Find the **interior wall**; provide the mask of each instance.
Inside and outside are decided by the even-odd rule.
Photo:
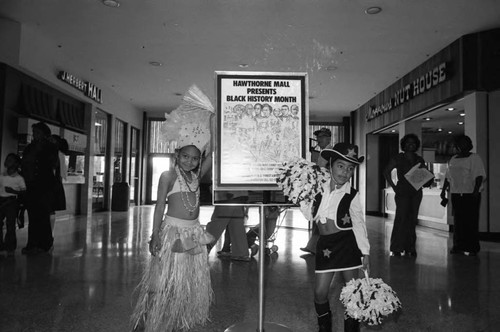
[[[364,117],[360,113],[353,111],[351,115],[353,131],[352,136],[354,144],[358,145],[358,151],[360,156],[365,156],[365,160],[367,158],[366,139],[366,135],[367,137],[365,126],[363,125]],[[367,204],[366,185],[366,169],[367,171],[366,161],[358,166],[357,184],[355,186],[359,192],[361,204],[365,208],[365,212],[367,211],[366,204]]]
[[[49,86],[86,103],[85,127],[88,132],[88,150],[86,154],[86,165],[85,170],[86,174],[92,175],[93,154],[90,148],[93,144],[93,128],[92,113],[95,108],[99,108],[110,114],[113,118],[117,118],[128,124],[128,128],[133,126],[143,132],[143,112],[131,105],[128,99],[124,99],[103,83],[99,74],[91,71],[87,64],[82,64],[79,60],[65,54],[64,47],[60,47],[56,42],[45,37],[41,30],[28,27],[6,19],[0,19],[0,45],[9,45],[9,47],[0,47],[0,61],[40,81]],[[93,83],[102,90],[102,104],[87,97],[79,90],[60,80],[57,76],[60,71],[66,71],[82,79]],[[87,180],[82,186],[82,191],[76,201],[80,201],[80,211],[84,214],[91,213],[92,182]],[[7,135],[6,131],[17,133],[17,125],[7,126],[4,122],[2,126],[3,138]],[[2,141],[2,145],[9,144],[10,141]]]
[[[498,127],[500,123],[500,90],[490,93],[488,97],[488,117],[487,121],[488,135],[487,147],[490,152],[488,156],[487,173],[489,178],[488,185],[489,183],[488,190],[489,194],[488,199],[483,199],[489,208],[489,231],[499,233],[500,231],[500,206],[495,199],[496,198],[500,197],[500,168],[498,167],[500,164],[500,157],[499,148],[494,146],[500,142],[500,131]]]
[[[488,130],[484,130],[488,127],[488,99],[488,93],[484,92],[477,92],[467,95],[464,99],[464,109],[466,115],[464,133],[471,138],[474,147],[472,152],[478,153],[482,160],[488,174]],[[488,181],[487,181],[481,196],[481,203],[479,221],[479,232],[486,232],[490,231],[488,225],[488,210],[489,190]]]
[[[98,74],[90,72],[90,69],[75,61],[64,53],[64,50],[53,41],[46,38],[42,32],[6,19],[0,18],[0,45],[8,45],[8,47],[0,47],[0,61],[62,91],[75,98],[98,106],[110,114],[119,114],[119,118],[138,128],[142,128],[142,112],[133,107],[128,101],[119,96],[111,89],[101,82]],[[78,90],[58,79],[57,74],[62,70],[69,72],[76,76],[93,83],[102,90],[103,102],[100,104],[86,97]]]
[[[381,195],[380,191],[379,176],[380,172],[382,171],[379,166],[379,135],[368,134],[366,137],[366,209],[367,212],[381,212],[380,199]]]
[[[5,157],[10,153],[17,153],[18,151],[17,123],[18,118],[17,113],[9,109],[3,109],[3,120],[0,113],[0,118],[4,122],[0,121],[2,130],[1,135],[1,152],[0,157],[2,168]],[[6,130],[9,128],[15,128],[15,131],[11,130]]]
[[[100,83],[100,77],[96,74],[90,72],[90,69],[80,63],[68,58],[54,42],[46,38],[41,34],[40,30],[34,30],[28,27],[22,26],[21,43],[21,48],[19,66],[35,76],[39,79],[47,82],[75,98],[88,102],[102,109],[108,113],[117,115],[120,119],[138,128],[142,128],[142,113],[131,105],[128,100],[124,100],[111,89],[103,83]],[[86,81],[91,82],[101,89],[103,98],[102,104],[96,102],[89,98],[87,98],[78,90],[66,83],[58,79],[57,74],[62,70],[66,71]]]
[[[0,62],[18,64],[20,51],[20,46],[21,26],[19,23],[2,18],[0,18],[0,45],[3,45],[0,49]],[[5,47],[6,44],[9,47]]]

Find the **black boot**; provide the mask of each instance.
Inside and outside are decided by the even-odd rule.
[[[329,310],[328,312],[322,315],[323,316],[318,316],[318,324],[319,328],[318,332],[332,332],[332,318],[331,313]]]
[[[352,318],[345,318],[344,321],[344,332],[359,332],[360,330],[360,322]]]
[[[315,302],[315,308],[317,315],[318,322],[319,328],[319,332],[332,332],[332,317],[330,309],[329,302],[321,303],[320,304]]]

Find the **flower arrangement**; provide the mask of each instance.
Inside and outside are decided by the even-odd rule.
[[[343,288],[340,295],[340,299],[346,308],[345,315],[370,325],[377,325],[382,323],[383,316],[387,316],[402,307],[399,299],[390,286],[385,283],[379,278],[376,279],[370,278],[365,270],[365,278],[353,279],[346,284]]]
[[[302,158],[298,158],[298,159],[283,163],[278,172],[277,182],[279,186],[283,191],[284,195],[294,204],[302,204],[309,205],[313,202],[316,195],[323,192],[323,184],[329,181],[330,177],[329,173],[317,165]]]

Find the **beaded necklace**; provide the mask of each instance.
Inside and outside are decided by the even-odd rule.
[[[200,194],[198,188],[199,190],[199,182],[197,174],[191,170],[191,180],[189,180],[187,176],[187,172],[185,171],[176,164],[175,169],[179,181],[181,198],[184,206],[187,211],[192,215],[199,205],[199,198]],[[189,192],[195,193],[195,201],[196,202],[192,203],[189,198]]]

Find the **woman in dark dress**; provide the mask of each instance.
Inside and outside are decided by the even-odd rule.
[[[415,152],[420,148],[420,139],[414,134],[407,134],[401,139],[400,144],[402,152],[392,158],[389,162],[384,171],[384,177],[393,189],[395,193],[396,210],[394,224],[391,236],[390,251],[390,256],[407,256],[414,257],[417,255],[416,248],[416,234],[415,229],[417,224],[419,207],[422,200],[422,188],[416,190],[404,176],[408,171],[418,164],[422,167],[425,167],[425,160]],[[392,180],[391,173],[393,169],[397,169],[397,184]]]

